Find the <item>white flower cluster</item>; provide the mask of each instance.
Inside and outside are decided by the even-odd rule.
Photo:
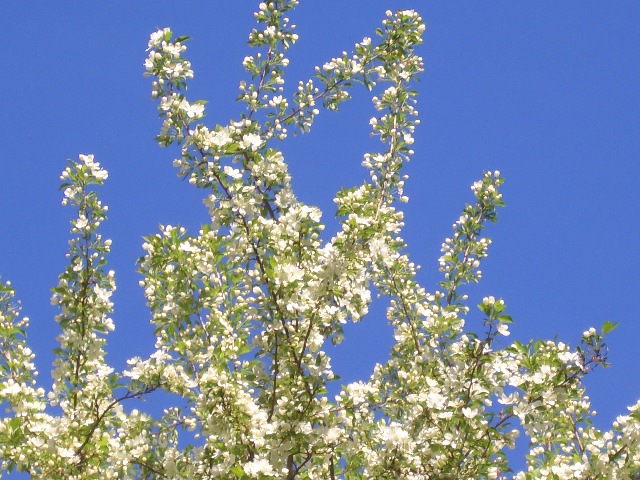
[[[502,203],[500,172],[488,173],[471,187],[476,201],[466,207],[442,246],[440,290],[429,294],[416,280],[417,265],[409,260],[403,239],[404,165],[409,159],[418,121],[413,83],[424,67],[417,51],[425,26],[415,11],[387,12],[377,41],[367,37],[349,53],[345,52],[316,69],[316,81],[301,82],[290,99],[283,90],[287,51],[298,39],[287,16],[299,2],[292,0],[260,2],[248,44],[259,51],[242,61],[251,79],[240,84],[241,118],[226,125],[204,126],[205,102],[190,102],[183,93],[194,72],[184,55],[186,37],[173,38],[169,28],[151,34],[145,74],[155,78],[152,88],[163,122],[158,140],[162,145],[181,144],[181,157],[174,162],[180,176],[204,191],[211,220],[192,236],[183,227],[167,225],[145,240],[139,266],[156,338],[156,351],[147,358],[132,357],[124,371],[118,374],[105,362],[105,338],[112,329],[114,273],[104,269],[111,243],[97,232],[107,213],[94,191],[108,176],[91,155],[82,155],[62,172],[64,203],[78,210],[71,226],[69,264],[52,291],[61,331],[50,392],[37,387],[33,355],[24,338],[28,320],[20,317],[10,284],[0,284],[0,400],[8,409],[0,421],[0,471],[18,469],[36,478],[189,478],[360,479],[505,478],[510,469],[506,454],[522,430],[531,443],[526,469],[513,479],[634,478],[640,468],[640,402],[617,419],[609,433],[591,427],[592,410],[581,380],[592,368],[606,363],[605,335],[616,325],[585,331],[579,349],[560,342],[540,341],[501,347],[512,322],[503,300],[489,295],[478,306],[485,327],[476,327],[462,289],[482,278],[479,269],[492,241],[482,235],[487,221],[493,222]],[[296,199],[284,155],[273,145],[290,131],[308,132],[321,109],[335,110],[349,98],[348,87],[357,82],[380,90],[372,99],[376,113],[369,123],[382,148],[363,157],[368,176],[362,186],[340,191],[335,198],[340,228],[328,242],[322,241],[322,212]],[[326,345],[343,341],[345,323],[365,320],[374,291],[389,298],[387,314],[395,342],[388,361],[375,367],[369,379],[344,385],[340,394],[330,399],[326,387],[336,379]],[[155,416],[124,406],[128,400],[144,397],[158,389],[166,393],[167,409]]]

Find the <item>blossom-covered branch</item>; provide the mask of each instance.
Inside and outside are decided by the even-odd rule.
[[[168,224],[145,238],[138,269],[155,331],[156,349],[148,358],[133,357],[119,374],[105,362],[106,335],[113,330],[114,273],[105,269],[111,243],[98,231],[108,212],[96,193],[108,175],[92,155],[82,155],[62,172],[63,204],[74,208],[67,266],[53,290],[61,330],[50,392],[37,385],[33,354],[26,344],[28,319],[21,316],[10,283],[0,284],[0,401],[7,410],[0,420],[0,471],[21,470],[35,478],[290,479],[499,479],[567,479],[636,478],[640,469],[640,402],[616,420],[611,431],[602,433],[591,425],[592,409],[581,380],[595,367],[607,364],[605,336],[616,327],[611,322],[585,332],[576,349],[561,341],[506,342],[512,320],[503,299],[487,295],[473,312],[465,290],[481,280],[480,266],[492,241],[484,235],[487,222],[495,222],[502,200],[500,172],[488,172],[471,187],[475,198],[453,225],[453,235],[444,241],[439,264],[443,277],[432,294],[417,281],[418,266],[410,259],[403,237],[406,170],[419,123],[414,83],[424,68],[418,52],[426,26],[416,11],[387,11],[377,33],[316,68],[316,77],[300,82],[292,93],[285,88],[287,53],[299,39],[291,22],[298,0],[271,0],[259,3],[248,42],[254,53],[241,60],[249,78],[241,81],[237,119],[219,124],[205,124],[206,101],[187,99],[186,88],[195,74],[185,56],[188,37],[175,37],[168,27],[151,34],[145,68],[162,119],[158,143],[179,146],[178,175],[201,190],[211,219],[195,233]],[[340,190],[334,198],[339,228],[323,241],[322,211],[297,199],[280,145],[292,133],[309,133],[320,112],[338,110],[358,83],[371,92],[375,114],[368,122],[381,147],[364,155],[362,185]],[[336,379],[326,345],[342,343],[345,323],[366,321],[374,291],[390,300],[386,316],[395,333],[388,361],[375,366],[369,378],[346,384],[333,399],[328,392]],[[508,454],[521,434],[531,443],[525,472],[512,472]],[[155,416],[133,407],[154,392],[162,392],[164,413]]]

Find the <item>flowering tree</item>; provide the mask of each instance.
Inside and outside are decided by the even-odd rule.
[[[375,41],[369,38],[317,69],[316,76],[287,97],[284,87],[285,53],[298,39],[286,15],[299,3],[294,0],[273,0],[260,4],[248,44],[258,51],[242,62],[251,79],[240,84],[239,102],[246,104],[238,119],[226,125],[204,125],[205,101],[188,101],[185,86],[194,73],[184,55],[187,37],[174,38],[169,28],[152,33],[145,65],[163,121],[158,141],[162,146],[180,145],[179,175],[204,192],[211,219],[196,235],[168,225],[146,240],[139,266],[156,336],[156,350],[148,359],[132,358],[125,372],[116,372],[104,362],[106,335],[113,330],[111,295],[115,288],[114,272],[104,270],[111,243],[98,232],[107,212],[94,191],[108,176],[90,154],[69,163],[62,175],[63,204],[74,208],[68,265],[52,292],[61,329],[51,391],[38,387],[32,354],[26,343],[27,318],[21,317],[10,283],[0,285],[0,400],[7,409],[0,422],[0,470],[25,472],[36,478],[136,478],[437,479],[640,478],[640,401],[606,433],[593,428],[589,420],[593,413],[581,382],[590,370],[607,362],[604,338],[616,325],[586,331],[575,351],[561,342],[541,341],[503,345],[511,321],[503,301],[487,296],[479,307],[486,328],[480,333],[464,328],[469,308],[460,287],[480,280],[479,266],[492,242],[482,234],[486,222],[493,222],[502,203],[500,173],[487,173],[472,186],[475,203],[467,205],[442,247],[439,290],[430,294],[415,281],[416,266],[407,257],[402,239],[403,165],[410,157],[417,117],[413,81],[422,70],[422,59],[414,53],[425,27],[415,11],[388,12]],[[327,243],[322,241],[321,211],[296,200],[279,143],[292,133],[308,133],[321,109],[337,110],[357,82],[378,93],[372,100],[378,113],[369,123],[382,145],[379,152],[366,153],[363,164],[370,176],[361,186],[340,191],[335,198],[340,228]],[[335,398],[328,398],[327,385],[335,379],[324,345],[341,343],[344,324],[365,318],[374,290],[391,300],[387,313],[396,341],[385,364],[376,365],[369,379],[345,385]],[[165,391],[171,404],[158,419],[135,409],[130,401],[156,391]],[[506,454],[522,431],[530,443],[526,472],[512,473]]]

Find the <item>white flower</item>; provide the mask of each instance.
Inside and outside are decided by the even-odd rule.
[[[191,104],[185,101],[183,105],[182,105],[184,113],[186,114],[188,118],[196,120],[202,118],[204,115],[204,111],[205,107],[201,104]]]
[[[242,173],[240,170],[233,168],[229,166],[224,166],[223,170],[225,174],[235,180],[238,179],[242,178]]]
[[[466,407],[462,409],[462,414],[463,412],[464,417],[471,419],[476,417],[479,414],[478,409],[474,409]]]
[[[488,296],[490,297],[484,297],[482,303],[486,306],[491,306],[495,304],[495,298],[492,296]]]
[[[245,464],[243,468],[246,474],[253,478],[257,478],[261,475],[274,476],[276,472],[268,461],[268,460],[264,458],[258,457],[252,461]]]
[[[0,394],[7,395],[15,395],[21,392],[21,386],[17,383],[16,383],[11,379],[9,379],[5,385],[0,391]]]
[[[487,472],[487,478],[491,480],[495,480],[498,478],[499,470],[497,467],[493,466],[491,468],[490,466]]]
[[[274,107],[283,103],[283,101],[286,107],[286,100],[283,99],[282,95],[276,95],[269,101],[269,105],[272,107]]]
[[[151,49],[157,46],[161,45],[162,42],[164,38],[165,34],[169,33],[172,31],[168,28],[163,28],[165,29],[160,29],[150,35],[150,39],[148,43],[148,49]]]
[[[88,224],[88,220],[87,219],[84,215],[80,214],[78,219],[74,222],[74,227],[79,230],[82,230],[86,228]]]
[[[257,150],[263,143],[263,141],[259,134],[249,133],[242,136],[242,146],[253,151]]]
[[[213,132],[209,135],[208,140],[211,144],[217,147],[221,147],[231,142],[232,140],[229,129],[228,127],[225,127]]]
[[[409,435],[407,431],[399,424],[394,422],[388,426],[382,427],[382,437],[386,444],[390,448],[395,448],[403,445],[408,441]]]
[[[79,157],[80,161],[87,167],[90,169],[91,175],[95,177],[99,181],[108,179],[108,172],[105,170],[100,168],[100,163],[94,161],[94,155],[86,155],[80,154]]]
[[[508,325],[504,324],[500,324],[497,329],[497,332],[501,335],[505,336],[509,336],[510,334],[510,333],[508,329]]]

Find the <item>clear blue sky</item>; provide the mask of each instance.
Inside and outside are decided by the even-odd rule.
[[[515,321],[510,339],[555,338],[575,345],[584,330],[610,320],[621,324],[609,339],[612,368],[593,373],[586,384],[599,415],[595,424],[604,428],[640,396],[640,88],[640,3],[633,1],[603,2],[473,2],[361,0],[306,1],[291,16],[302,39],[290,54],[289,86],[311,75],[314,68],[374,32],[387,9],[416,8],[428,24],[422,53],[427,68],[418,87],[422,123],[416,133],[415,156],[407,168],[409,201],[404,235],[414,261],[423,266],[421,281],[428,290],[436,289],[439,248],[465,203],[472,199],[469,187],[486,170],[501,170],[506,181],[499,223],[487,231],[494,242],[483,268],[483,282],[466,291],[476,303],[486,294],[504,298]],[[159,148],[153,139],[160,127],[155,105],[150,101],[150,80],[142,76],[148,35],[158,27],[170,26],[176,34],[192,36],[187,54],[197,75],[189,90],[191,99],[209,100],[207,121],[213,125],[237,118],[241,106],[234,103],[238,82],[245,77],[241,64],[257,1],[193,1],[180,4],[163,0],[128,2],[8,2],[1,7],[0,24],[5,40],[2,67],[0,214],[0,276],[12,282],[32,323],[29,337],[45,387],[50,386],[49,372],[58,326],[54,323],[49,291],[64,267],[70,209],[61,207],[58,177],[68,158],[77,158],[78,153],[92,153],[111,174],[101,196],[110,209],[104,232],[114,243],[109,266],[117,271],[116,332],[109,337],[109,359],[120,368],[128,357],[151,353],[154,341],[134,261],[142,254],[141,237],[155,233],[159,224],[181,224],[192,230],[207,219],[201,192],[178,180],[171,163],[178,151]],[[359,166],[364,152],[376,146],[368,136],[373,109],[365,91],[360,88],[339,114],[322,113],[310,135],[290,139],[285,148],[299,198],[323,208],[332,228],[333,194],[340,188],[360,183],[367,173]],[[333,364],[347,381],[368,376],[374,361],[384,361],[391,340],[382,305],[360,325],[350,330]],[[470,316],[469,325],[479,325],[479,317]]]

